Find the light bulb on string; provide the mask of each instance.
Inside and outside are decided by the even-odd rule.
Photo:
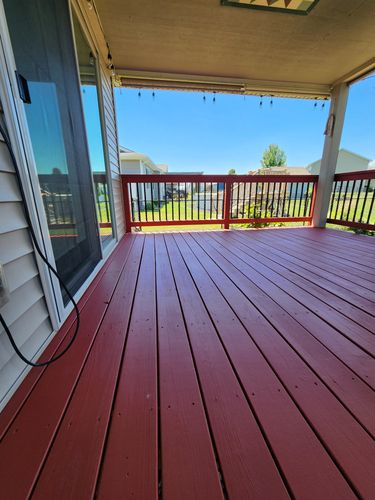
[[[263,95],[259,96],[261,97],[259,105],[261,108],[263,105]]]
[[[213,95],[213,103],[217,102],[216,101],[216,93],[214,90]]]
[[[153,100],[155,100],[155,93],[153,90],[152,95]]]
[[[138,91],[138,98],[141,98],[141,93],[142,92]]]
[[[203,92],[203,102],[206,103],[206,96]]]
[[[270,98],[271,97],[270,103],[270,107],[273,107],[273,97],[271,94]]]

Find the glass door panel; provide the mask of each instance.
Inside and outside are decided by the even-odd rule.
[[[90,163],[93,176],[94,188],[100,235],[103,246],[106,246],[113,238],[112,217],[111,204],[107,174],[107,164],[105,160],[103,137],[103,129],[100,108],[101,103],[99,97],[100,88],[99,83],[99,74],[97,61],[85,36],[78,20],[73,11],[73,23],[80,80],[83,106],[88,144],[90,157]]]
[[[79,83],[77,74],[68,0],[3,0],[18,72],[27,80],[31,103],[24,104],[49,232],[57,269],[72,293],[76,292],[88,277],[101,257],[94,193],[85,133]],[[68,300],[62,291],[65,305]]]

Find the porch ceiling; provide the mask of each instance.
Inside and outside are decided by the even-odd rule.
[[[148,72],[142,76],[153,79],[158,74],[182,74],[182,84],[193,75],[192,81],[206,81],[204,77],[215,77],[207,80],[237,85],[240,91],[252,91],[252,82],[257,82],[257,91],[268,93],[286,93],[294,88],[297,94],[305,91],[324,96],[331,85],[339,80],[349,81],[375,66],[374,50],[375,36],[373,21],[375,17],[375,2],[371,0],[321,0],[311,12],[305,16],[268,11],[222,6],[219,0],[135,0],[94,0],[120,76],[138,77],[140,72]]]

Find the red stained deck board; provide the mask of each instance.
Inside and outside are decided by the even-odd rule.
[[[0,414],[0,443],[12,422],[16,417],[38,381],[48,367],[41,367],[36,369],[31,370],[6,406]],[[111,256],[102,267],[94,279],[77,304],[80,312],[81,313],[96,288],[101,282],[106,273],[112,273],[115,280],[119,269],[123,268],[126,249],[133,241],[130,237],[115,248]],[[68,317],[58,332],[42,354],[39,359],[40,362],[49,360],[64,348],[74,330],[74,324],[77,313],[73,310]]]
[[[265,246],[257,240],[248,238],[239,231],[233,235],[234,241],[238,240],[250,250],[253,257],[266,265],[305,291],[310,295],[325,303],[329,308],[334,309],[372,333],[375,333],[375,324],[374,317],[357,308],[348,302],[325,289],[319,286],[319,278],[304,271],[297,266],[285,261],[280,256],[275,256],[272,252],[272,248]]]
[[[214,437],[228,495],[233,499],[256,498],[288,498],[288,493],[264,439],[215,330],[173,239],[165,238],[186,324],[199,376],[211,427]]]
[[[205,267],[221,292],[230,303],[235,312],[263,353],[266,358],[297,403],[302,413],[304,414],[340,467],[355,486],[365,497],[374,492],[375,473],[372,464],[375,459],[375,442],[363,428],[342,405],[332,392],[328,389],[299,355],[285,340],[278,332],[274,331],[272,337],[264,331],[263,323],[269,319],[273,312],[271,307],[264,317],[256,310],[236,285],[222,272],[217,273],[219,257],[211,247],[205,244],[205,237],[201,234],[191,233],[196,240],[200,240],[212,260],[212,264],[205,263]],[[248,282],[244,291],[250,290]]]
[[[287,233],[283,233],[282,239],[286,244],[290,244],[293,248],[297,248],[301,252],[314,256],[314,261],[316,257],[320,260],[323,259],[324,263],[339,271],[345,278],[374,292],[375,288],[375,277],[372,273],[373,271],[369,265],[375,257],[375,252],[371,260],[366,256],[360,256],[360,252],[356,250],[350,254],[346,252],[340,251],[343,246],[338,244],[331,248],[324,244],[319,244],[316,239],[297,237],[292,240],[292,236],[288,236]],[[360,263],[353,262],[350,257],[359,258]]]
[[[352,291],[350,282],[341,278],[331,266],[328,271],[324,270],[321,263],[317,264],[313,258],[305,258],[302,253],[291,249],[283,244],[282,240],[277,240],[277,245],[268,237],[270,236],[255,234],[253,238],[271,247],[271,252],[277,256],[299,267],[302,272],[316,280],[321,286],[361,309],[370,314],[373,311],[374,303],[366,298],[360,296]]]
[[[339,242],[336,238],[332,239],[328,233],[324,234],[317,232],[311,234],[304,232],[300,232],[296,237],[296,241],[300,240],[306,244],[312,245],[321,252],[328,255],[332,255],[335,257],[339,256],[345,263],[347,265],[354,268],[361,268],[364,264],[363,258],[367,261],[371,261],[374,254],[375,248],[371,248],[371,246],[354,246],[355,252],[353,252],[353,245],[348,246],[342,241],[340,245]],[[290,234],[288,235],[292,237],[294,235]]]
[[[269,320],[275,327],[294,347],[320,375],[329,386],[353,412],[357,417],[371,432],[375,437],[375,393],[360,377],[368,373],[370,378],[374,378],[374,362],[372,358],[345,339],[349,344],[344,352],[342,346],[335,346],[335,350],[339,352],[342,356],[346,355],[351,364],[358,364],[359,374],[352,371],[334,354],[327,348],[342,338],[338,332],[331,332],[328,325],[323,322],[317,322],[318,318],[312,314],[307,314],[298,308],[291,298],[236,256],[234,251],[235,247],[229,253],[224,244],[220,244],[215,241],[212,232],[210,236],[205,236],[205,242],[214,254],[217,261],[226,272],[263,314],[271,316]],[[363,364],[356,362],[359,355]],[[321,328],[325,328],[325,335],[322,334]],[[354,355],[350,356],[350,346]],[[290,314],[293,307],[294,315]],[[293,316],[297,313],[297,319]],[[315,325],[311,328],[310,323]]]
[[[101,279],[100,286],[96,287],[90,299],[90,306],[83,309],[81,317],[82,327],[73,348],[69,350],[63,358],[47,368],[10,427],[1,443],[0,452],[0,461],[2,465],[0,472],[2,491],[6,492],[7,498],[20,499],[26,498],[31,491],[42,467],[73,392],[79,380],[82,369],[87,358],[115,287],[119,276],[118,270],[111,272],[106,272]],[[124,266],[132,241],[128,242],[123,247],[119,254],[122,258],[122,264]]]
[[[359,370],[365,368],[364,363],[368,359],[372,368],[373,364],[372,359],[375,356],[375,336],[359,325],[355,323],[309,293],[303,290],[273,269],[274,266],[265,264],[261,255],[255,253],[249,239],[241,238],[241,235],[232,235],[230,242],[230,248],[235,251],[236,256],[245,262],[249,266],[254,269],[265,278],[285,292],[284,299],[289,302],[284,308],[300,322],[307,330],[311,329],[320,332],[319,337],[324,337],[324,340],[329,339],[328,346],[341,358],[340,354],[344,353],[343,361],[349,357],[348,365],[355,369],[356,361],[352,361],[353,354],[358,354]],[[375,384],[375,373],[373,380],[369,379],[368,370],[364,375],[365,382]],[[226,241],[226,237],[220,235],[218,241]],[[313,316],[303,313],[307,310],[313,312]],[[360,349],[368,352],[368,358]],[[289,300],[288,295],[298,302]],[[351,342],[355,343],[358,347],[353,347]],[[333,331],[333,327],[338,328]],[[249,245],[247,247],[243,242]]]
[[[168,500],[200,500],[214,500],[223,498],[222,490],[202,399],[182,314],[163,236],[156,235],[156,272],[158,329],[160,393],[161,462],[162,466],[161,489],[163,499]]]
[[[355,235],[352,233],[345,231],[334,231],[329,229],[323,230],[317,229],[310,235],[306,230],[302,231],[298,236],[308,241],[311,239],[322,244],[322,251],[325,245],[326,247],[326,251],[329,251],[338,249],[340,256],[342,251],[343,257],[353,265],[358,262],[362,265],[362,261],[357,259],[353,262],[349,257],[353,254],[353,250],[355,250],[354,255],[360,254],[360,255],[364,254],[370,257],[374,255],[375,249],[374,241],[371,241],[371,237],[362,235]]]
[[[158,498],[158,413],[157,374],[157,344],[154,236],[150,234],[146,239],[135,294],[133,307],[125,349],[108,436],[107,443],[103,458],[100,481],[97,496],[103,499],[120,499],[135,498],[152,500]]]
[[[352,297],[357,294],[358,300],[362,299],[362,303],[367,307],[371,307],[371,304],[375,304],[375,292],[369,290],[354,282],[355,277],[349,273],[342,270],[338,270],[332,265],[328,265],[325,258],[319,256],[316,252],[312,251],[306,246],[301,247],[297,244],[287,241],[279,237],[277,248],[281,251],[290,255],[298,259],[301,266],[313,271],[320,276],[338,285],[348,291],[348,296]],[[258,238],[270,242],[271,234],[263,234]]]
[[[297,498],[308,497],[313,499],[337,495],[341,498],[354,498],[353,492],[288,393],[250,336],[205,270],[205,264],[209,262],[209,258],[189,235],[176,235],[175,239],[214,324],[230,357],[259,421],[272,446],[274,454],[277,458],[280,467],[283,471],[293,495]],[[268,336],[271,325],[264,323],[264,333]]]
[[[138,268],[142,252],[143,238],[137,238],[133,245],[108,308],[107,314],[101,324],[89,357],[81,374],[79,383],[74,393],[63,419],[53,445],[42,470],[33,493],[33,498],[62,498],[67,499],[92,498],[95,491],[97,476],[118,375],[131,309]],[[60,465],[64,464],[63,475]],[[97,307],[94,302],[91,308]]]

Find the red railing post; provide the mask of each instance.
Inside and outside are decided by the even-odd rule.
[[[123,201],[124,205],[125,232],[130,234],[131,230],[131,211],[129,193],[129,184],[126,179],[124,175],[122,177]]]
[[[226,180],[224,184],[224,215],[223,213],[224,221],[224,229],[229,229],[230,225],[231,200],[231,195],[232,179],[228,180]]]

